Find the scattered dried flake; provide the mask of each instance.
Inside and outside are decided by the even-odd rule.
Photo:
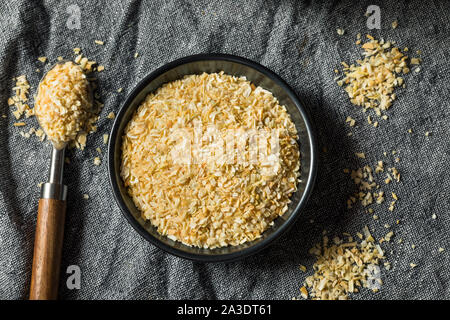
[[[385,199],[384,197],[384,193],[385,192],[381,191],[377,193],[376,196],[376,203],[379,204],[383,203]]]
[[[427,136],[427,138],[430,134],[430,132],[428,130],[426,133],[425,131],[425,136]]]
[[[123,90],[123,88],[118,88],[117,91],[119,93],[121,93]]]
[[[355,170],[351,170],[351,177],[354,183],[359,187],[359,191],[350,196],[347,202],[347,208],[351,209],[355,203],[360,202],[365,207],[374,203],[381,204],[385,201],[385,193],[381,189],[380,185],[376,183],[372,168],[368,164],[362,168]],[[383,161],[378,161],[374,171],[376,173],[380,173],[384,171],[384,165]],[[395,199],[390,203],[389,210],[394,211],[396,201],[398,200],[398,196],[393,191],[391,196]],[[392,181],[391,175],[387,172],[387,178],[384,180],[387,185]],[[399,175],[398,171],[392,169],[396,168],[389,168],[388,170],[394,173],[399,182]],[[368,208],[366,212],[373,214],[374,212],[373,208]],[[349,173],[350,169],[344,169],[344,173]],[[374,220],[378,219],[378,215],[374,215],[373,218]]]
[[[87,65],[89,61],[87,57],[82,57],[79,63],[80,67],[84,70],[85,70]]]
[[[391,176],[388,174],[387,173],[387,178],[383,181],[385,181],[385,184],[389,184],[392,180]]]
[[[137,51],[134,55],[135,60],[139,55],[139,54]]]
[[[300,288],[300,291],[302,298],[307,299],[308,299],[308,292],[306,287],[304,286]]]
[[[23,131],[20,131],[19,134],[23,137],[28,139],[30,136],[30,134]]]
[[[361,152],[362,153],[355,153],[355,154],[358,158],[365,159],[365,153]]]
[[[94,65],[96,65],[96,63],[97,62],[88,60],[84,65],[83,70],[88,74],[95,70]],[[88,81],[96,80],[96,78],[91,77],[87,79],[89,80]]]
[[[15,78],[15,85],[13,88],[15,95],[9,98],[7,102],[10,107],[15,107],[15,110],[11,110],[16,120],[19,120],[24,114],[28,118],[34,114],[34,110],[30,108],[28,104],[27,104],[30,86],[27,80],[25,74]]]
[[[301,271],[306,272],[307,268],[305,267],[307,266],[301,265],[299,267]]]
[[[104,45],[104,42],[100,40],[94,40],[94,43],[98,45]]]
[[[76,138],[76,142],[80,145],[81,149],[84,149],[84,147],[86,144],[87,138],[87,134],[85,133],[82,133],[78,134]]]
[[[45,182],[40,182],[36,185],[40,188],[41,188],[44,183]]]
[[[419,65],[421,63],[421,59],[419,58],[411,58],[410,61],[411,64],[414,65]]]
[[[438,249],[438,253],[439,251],[440,253],[445,251],[445,249],[441,247]]]
[[[322,243],[318,243],[308,251],[318,258],[313,267],[315,273],[311,276],[306,278],[305,283],[309,289],[311,298],[317,300],[345,300],[349,299],[349,294],[359,292],[359,287],[370,287],[369,283],[375,281],[381,284],[381,279],[375,279],[372,272],[376,266],[378,266],[385,258],[380,246],[376,244],[367,227],[365,227],[364,231],[366,238],[359,243],[352,241],[339,240],[330,245],[327,236],[324,236]],[[378,290],[376,287],[371,290]]]
[[[27,124],[23,122],[16,122],[12,124],[14,125],[12,126],[19,127],[24,126]]]
[[[59,62],[64,60],[65,59],[61,56],[58,56],[57,58],[57,62],[58,60]]]
[[[434,213],[432,216],[432,219],[436,219],[437,217],[436,213],[435,215]]]
[[[297,131],[287,111],[269,91],[255,86],[244,77],[236,77],[221,73],[191,75],[164,85],[145,98],[124,130],[122,150],[121,176],[128,191],[142,215],[152,223],[162,235],[191,246],[211,248],[242,244],[260,238],[262,233],[273,224],[273,220],[287,211],[291,196],[297,189],[300,165],[300,156]],[[216,126],[220,135],[226,135],[230,129],[255,129],[259,126],[268,130],[280,129],[279,146],[279,159],[273,161],[272,170],[266,171],[259,159],[255,165],[247,166],[249,154],[246,150],[240,155],[245,161],[220,164],[216,161],[204,161],[195,154],[191,165],[174,161],[167,155],[171,134],[171,128],[179,124],[192,130],[196,122],[204,134],[208,126]],[[214,100],[214,104],[206,102],[205,95]],[[211,145],[206,141],[202,149]]]
[[[95,157],[93,161],[94,165],[99,166],[101,163],[101,159],[99,157]]]
[[[335,31],[337,31],[337,34],[341,36],[344,35],[345,31],[344,29],[340,28],[339,28]]]
[[[405,84],[403,78],[396,76],[401,73],[409,73],[407,62],[408,57],[401,52],[398,47],[394,47],[392,42],[379,41],[368,35],[366,36],[370,41],[363,44],[362,47],[365,51],[363,60],[357,60],[356,63],[349,66],[346,62],[342,62],[345,78],[338,80],[338,86],[344,86],[352,104],[360,106],[365,110],[370,109],[374,109],[377,115],[381,117],[383,112],[389,109],[396,98],[394,91],[395,87]]]
[[[358,200],[365,207],[371,204],[375,201],[380,205],[384,200],[384,192],[380,190],[377,192],[372,192],[372,190],[376,188],[379,189],[379,185],[377,185],[372,174],[373,170],[370,166],[366,165],[364,168],[360,168],[356,170],[351,170],[351,177],[354,182],[359,187],[359,191],[348,198],[347,202],[347,206],[350,210]],[[369,208],[367,212],[372,213],[373,209]]]
[[[102,65],[100,65],[97,67],[97,71],[101,72],[102,71],[106,68]]]
[[[375,169],[375,173],[385,172],[384,171],[384,165],[383,161],[379,161],[378,160],[377,165]]]
[[[44,135],[44,131],[40,128],[36,130],[35,135],[38,137],[42,137]]]
[[[395,233],[391,231],[389,232],[385,235],[384,239],[388,242],[390,241],[394,234]]]
[[[349,123],[350,127],[354,127],[356,123],[356,121],[349,116],[348,116],[346,120],[347,123]]]
[[[89,195],[87,194],[83,194],[83,198],[87,200],[89,199]]]
[[[82,62],[81,61],[83,57],[82,53],[81,55],[80,53],[74,60],[74,62],[78,64]]]
[[[110,112],[107,116],[108,119],[114,119],[115,117],[115,116],[114,112]]]
[[[389,170],[392,174],[395,180],[397,180],[398,183],[400,180],[400,174],[396,168],[394,167],[390,168],[389,169]]]
[[[392,29],[396,29],[398,25],[398,21],[396,20],[392,22],[391,25]]]
[[[413,263],[410,263],[410,267],[413,268],[417,267],[417,264]]]
[[[388,210],[392,212],[395,208],[395,201],[392,201],[388,209]]]
[[[103,143],[106,144],[108,143],[109,135],[107,134],[103,134]]]
[[[45,63],[47,61],[47,57],[43,56],[42,57],[38,57],[38,60],[43,63]]]
[[[79,55],[81,51],[81,49],[77,47],[73,49],[73,51],[75,55]]]

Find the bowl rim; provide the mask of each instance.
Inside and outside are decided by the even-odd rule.
[[[115,200],[129,224],[145,239],[158,248],[175,256],[194,261],[201,262],[228,262],[238,260],[257,253],[265,248],[279,238],[283,234],[290,229],[299,216],[300,209],[304,207],[313,189],[315,183],[317,167],[317,148],[316,137],[307,111],[293,90],[282,78],[266,67],[258,63],[239,56],[227,54],[215,53],[202,53],[183,57],[175,60],[164,65],[151,72],[142,79],[138,83],[127,96],[115,118],[111,131],[108,144],[108,165],[109,181],[112,188]],[[310,153],[310,170],[303,193],[291,215],[278,229],[266,238],[259,242],[240,251],[223,254],[211,255],[205,255],[186,252],[173,247],[162,242],[149,233],[134,217],[125,203],[120,192],[116,179],[116,170],[114,162],[115,153],[114,151],[119,128],[123,118],[126,112],[135,98],[149,83],[162,74],[174,68],[184,64],[200,61],[207,61],[210,60],[217,60],[233,62],[252,68],[268,77],[283,89],[292,101],[300,113],[303,119],[309,139]]]

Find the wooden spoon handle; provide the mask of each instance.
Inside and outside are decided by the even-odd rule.
[[[57,299],[57,294],[59,283],[59,277],[64,228],[66,205],[66,200],[48,199],[40,199],[39,201],[35,240],[30,293],[30,300],[53,300]]]

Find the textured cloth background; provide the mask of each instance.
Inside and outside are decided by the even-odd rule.
[[[324,228],[333,236],[345,231],[355,234],[367,224],[378,239],[391,230],[396,234],[390,244],[382,244],[393,269],[389,271],[382,269],[383,286],[377,294],[363,288],[353,299],[450,299],[450,190],[450,106],[449,102],[450,4],[446,1],[377,2],[381,9],[381,30],[367,30],[365,12],[371,2],[307,1],[180,1],[19,1],[7,0],[0,3],[0,113],[8,116],[0,120],[0,299],[19,299],[28,297],[35,224],[39,191],[37,184],[47,179],[50,145],[39,143],[36,137],[25,139],[20,136],[6,102],[12,94],[13,77],[26,73],[34,95],[42,73],[36,73],[35,68],[45,69],[36,57],[47,56],[53,64],[59,55],[70,59],[73,47],[81,47],[87,56],[105,66],[105,71],[98,74],[101,95],[105,105],[100,118],[98,132],[89,136],[86,150],[69,152],[71,163],[66,166],[65,181],[70,189],[62,261],[60,297],[70,299],[245,299],[289,299],[297,295],[315,260],[307,250],[321,239]],[[149,244],[130,227],[116,205],[108,182],[106,158],[99,167],[92,164],[98,146],[106,153],[101,136],[110,131],[112,122],[105,116],[112,111],[117,112],[126,95],[140,79],[159,66],[183,56],[207,52],[217,52],[235,54],[259,62],[276,72],[289,83],[309,109],[317,130],[321,153],[317,183],[311,199],[294,227],[278,241],[261,253],[239,262],[220,264],[195,263],[171,256]],[[397,41],[400,46],[410,48],[411,57],[418,49],[422,51],[423,63],[420,72],[406,76],[407,88],[397,90],[398,99],[387,113],[390,120],[381,122],[378,129],[367,124],[367,115],[350,103],[344,91],[332,80],[341,61],[351,62],[360,57],[361,49],[354,44],[356,34],[369,32],[377,38]],[[379,180],[388,197],[384,204],[374,207],[380,220],[375,220],[360,206],[346,210],[346,199],[358,189],[343,171],[373,164],[383,159],[388,167],[397,166],[402,176],[401,182],[386,186]],[[79,265],[82,273],[81,290],[68,290],[65,285],[68,265]],[[69,29],[66,25],[69,5],[78,5],[81,12],[81,29]],[[391,191],[395,191],[400,198],[393,213],[388,210]],[[344,122],[349,114],[359,125],[352,129]],[[366,152],[366,159],[356,159],[354,152]],[[38,124],[35,119],[27,119],[27,129]],[[335,28],[345,28],[345,36],[338,36]],[[397,18],[400,25],[394,31],[390,25]],[[106,41],[104,47],[94,44],[95,39]],[[299,270],[300,263],[308,267],[306,274]],[[438,247],[443,247],[447,250],[439,254]],[[82,198],[85,193],[91,197],[87,200]],[[419,265],[411,270],[410,263]]]

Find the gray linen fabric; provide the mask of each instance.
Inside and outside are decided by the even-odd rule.
[[[5,101],[12,95],[13,76],[28,75],[33,95],[42,73],[36,73],[35,68],[45,69],[36,57],[47,56],[53,64],[57,56],[72,57],[73,47],[81,47],[88,57],[104,65],[106,69],[99,74],[100,92],[105,105],[100,118],[98,132],[89,136],[86,150],[69,152],[71,163],[66,166],[65,180],[70,190],[62,262],[60,298],[71,299],[288,299],[297,296],[306,276],[310,274],[314,259],[307,250],[321,239],[324,228],[333,236],[346,231],[355,234],[367,224],[377,239],[391,230],[395,233],[391,243],[382,245],[393,268],[389,271],[382,269],[383,286],[377,294],[363,288],[353,299],[450,299],[449,241],[450,221],[450,147],[449,58],[450,54],[450,4],[445,1],[377,2],[381,9],[381,30],[368,30],[364,13],[371,2],[251,1],[82,1],[78,0],[47,1],[5,0],[0,5],[0,113],[8,116],[0,120],[0,299],[26,299],[29,285],[38,195],[37,183],[46,180],[50,146],[41,144],[36,138],[22,138]],[[195,263],[171,256],[150,245],[129,226],[114,201],[107,177],[106,158],[99,167],[92,165],[96,147],[106,151],[101,135],[110,131],[112,122],[105,116],[112,111],[117,112],[126,95],[140,79],[159,66],[183,56],[206,52],[217,52],[235,54],[259,62],[276,72],[289,83],[306,105],[316,126],[321,153],[317,183],[311,199],[294,227],[277,242],[261,253],[239,262],[220,264]],[[367,115],[350,103],[343,90],[333,81],[335,68],[339,68],[341,61],[351,62],[360,57],[361,50],[354,44],[356,33],[368,34],[397,41],[400,47],[408,47],[413,57],[418,49],[422,51],[423,63],[421,72],[406,76],[407,88],[397,90],[398,98],[388,113],[389,121],[381,120],[379,129],[366,124]],[[375,164],[377,160],[384,160],[387,167],[396,166],[402,174],[401,183],[387,185],[378,177],[388,197],[384,204],[374,207],[379,218],[375,220],[359,206],[347,211],[346,200],[357,188],[343,169]],[[82,271],[81,290],[70,290],[65,286],[68,265],[78,265]],[[67,28],[68,8],[77,4],[81,14],[80,29]],[[395,191],[400,198],[393,213],[388,210],[391,191]],[[349,114],[359,125],[352,129],[344,122]],[[38,126],[35,119],[27,119],[27,129]],[[356,159],[354,152],[365,152],[367,159]],[[392,30],[391,22],[398,19],[399,27]],[[299,270],[300,263],[308,267],[306,274]],[[337,35],[336,28],[346,29],[343,36]],[[95,39],[106,41],[104,46],[94,44]],[[439,247],[447,248],[444,252],[437,252]],[[83,193],[91,197],[83,200]],[[410,263],[418,264],[411,270]],[[393,162],[398,155],[400,163]]]

